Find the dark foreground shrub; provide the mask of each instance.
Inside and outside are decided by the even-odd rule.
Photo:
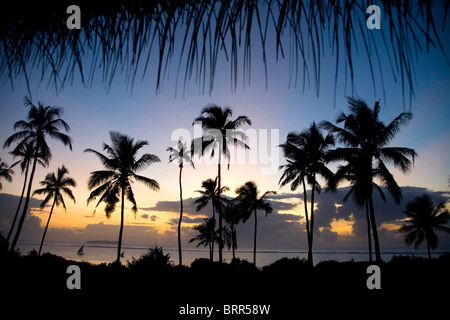
[[[275,274],[289,274],[298,273],[307,269],[308,269],[308,264],[305,259],[295,258],[290,258],[284,257],[266,266],[262,269],[264,273]]]
[[[170,254],[164,254],[162,247],[154,246],[156,247],[150,247],[147,253],[143,254],[139,259],[132,258],[132,262],[128,262],[128,268],[133,271],[146,271],[152,269],[157,269],[159,270],[164,269],[168,269],[174,265],[170,259]]]

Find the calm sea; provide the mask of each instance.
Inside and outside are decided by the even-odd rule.
[[[81,245],[77,244],[64,243],[54,244],[49,243],[44,245],[42,252],[48,252],[71,260],[88,262],[96,264],[114,262],[117,252],[117,247],[108,245],[86,244],[84,248],[84,255],[80,256],[77,252]],[[341,262],[353,259],[355,261],[368,261],[368,252],[363,249],[318,249],[313,253],[315,265],[321,261],[334,260]],[[261,250],[257,250],[257,266],[262,267],[282,258],[307,258],[307,252],[303,251],[275,250],[277,251]],[[416,257],[428,257],[425,251],[414,251],[407,248],[389,248],[382,251],[382,259],[387,262],[395,255],[413,255]],[[121,250],[125,253],[122,259],[123,264],[128,260],[137,259],[148,251],[148,247],[142,246],[123,246]],[[209,252],[205,250],[183,249],[183,265],[190,265],[196,258],[209,258]],[[25,254],[34,249],[39,249],[39,243],[19,243],[18,247],[21,253]],[[235,253],[237,258],[253,261],[253,251],[249,249],[247,250],[239,250]],[[164,253],[169,254],[174,264],[178,264],[178,250],[175,248],[163,248]],[[223,250],[223,257],[225,262],[231,261],[232,257],[231,251]],[[432,257],[436,257],[449,251],[436,251],[432,253]],[[215,251],[215,261],[218,261],[218,253]]]

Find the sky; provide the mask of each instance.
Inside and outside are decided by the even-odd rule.
[[[126,202],[124,243],[139,245],[157,243],[164,246],[176,247],[176,229],[179,213],[178,168],[176,164],[169,164],[167,148],[174,145],[181,135],[188,141],[195,136],[196,130],[192,125],[193,119],[200,115],[202,108],[211,103],[233,108],[233,118],[246,114],[252,121],[252,125],[241,127],[251,139],[252,152],[232,161],[229,169],[222,167],[222,184],[230,188],[226,195],[233,198],[235,188],[250,180],[256,181],[261,191],[274,190],[278,194],[271,198],[274,212],[263,219],[259,219],[258,249],[306,249],[305,223],[301,190],[291,191],[289,187],[279,188],[278,182],[281,175],[277,168],[284,163],[279,145],[285,141],[288,132],[305,130],[314,121],[333,120],[340,111],[347,111],[346,96],[353,94],[342,73],[338,78],[337,93],[334,98],[334,57],[326,50],[322,60],[319,95],[314,89],[313,78],[303,91],[301,83],[295,86],[289,81],[290,67],[287,57],[276,59],[274,49],[268,51],[267,87],[261,51],[256,43],[252,53],[251,83],[244,83],[240,72],[236,88],[231,86],[230,65],[223,57],[219,62],[213,91],[202,93],[194,78],[188,82],[188,90],[183,92],[182,79],[176,83],[176,63],[171,65],[160,91],[156,92],[156,65],[151,65],[142,81],[136,80],[132,92],[125,82],[125,74],[118,74],[109,88],[102,81],[100,73],[95,77],[91,87],[82,86],[77,79],[59,92],[45,81],[40,82],[40,70],[33,70],[30,83],[32,101],[65,108],[63,118],[70,126],[70,135],[74,142],[72,151],[58,142],[48,139],[54,155],[48,168],[37,167],[33,188],[49,173],[64,164],[78,185],[73,191],[76,203],[66,199],[67,213],[61,208],[55,208],[46,241],[83,243],[89,240],[116,240],[118,235],[119,211],[114,212],[109,220],[105,216],[102,205],[94,212],[95,203],[85,205],[89,194],[87,183],[90,172],[102,169],[100,161],[92,154],[82,152],[88,147],[102,152],[102,142],[109,143],[109,131],[118,131],[138,140],[146,140],[150,143],[140,151],[157,155],[162,160],[143,170],[140,174],[155,179],[160,183],[160,191],[155,192],[138,183],[132,185],[139,210],[135,217],[131,212],[131,204]],[[396,231],[404,218],[403,210],[407,202],[427,191],[437,201],[446,201],[449,196],[449,165],[450,67],[439,50],[431,48],[429,53],[419,52],[415,63],[417,92],[411,103],[412,120],[398,134],[390,145],[414,148],[419,155],[412,170],[407,175],[389,166],[405,195],[399,206],[390,199],[385,203],[375,198],[375,206],[382,247],[400,247],[405,245]],[[315,244],[318,248],[339,247],[365,247],[367,240],[364,214],[350,201],[342,202],[347,185],[343,183],[337,193],[321,193],[316,202],[317,235]],[[387,123],[410,106],[403,101],[401,84],[395,82],[391,74],[385,72],[385,97],[383,97],[378,74],[376,94],[374,93],[366,54],[354,54],[356,96],[363,98],[371,108],[376,100],[381,100],[381,119]],[[183,172],[183,189],[185,212],[182,235],[184,247],[195,234],[192,228],[212,213],[209,207],[197,213],[193,204],[204,179],[216,177],[217,171],[216,159],[194,158],[196,169],[186,166]],[[23,104],[23,97],[28,95],[26,83],[23,77],[14,79],[14,88],[6,81],[0,88],[0,141],[5,141],[14,131],[13,126],[16,121],[26,118],[27,110]],[[12,183],[3,182],[0,199],[0,232],[7,234],[23,183],[23,177],[17,167]],[[35,196],[31,202],[31,213],[27,218],[20,240],[39,241],[50,209],[38,210],[43,197]],[[238,227],[238,240],[242,249],[252,247],[253,227],[249,222]],[[8,153],[11,149],[0,149],[0,158],[11,165],[14,161]],[[450,236],[441,234],[441,247],[450,249]],[[442,36],[445,53],[450,54],[450,38]],[[242,56],[239,61],[242,70]]]

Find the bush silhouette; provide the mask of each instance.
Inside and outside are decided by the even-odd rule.
[[[170,254],[164,254],[162,247],[155,246],[149,248],[148,252],[144,254],[138,259],[133,258],[131,262],[128,262],[128,268],[133,271],[147,271],[151,269],[155,269],[160,270],[169,268],[174,265],[170,259]]]

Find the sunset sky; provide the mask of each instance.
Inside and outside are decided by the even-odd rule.
[[[261,221],[259,248],[307,249],[301,190],[292,192],[289,187],[279,188],[278,184],[281,174],[277,169],[284,162],[278,145],[284,142],[289,131],[302,131],[312,123],[324,120],[334,121],[339,111],[347,112],[346,96],[353,95],[342,73],[338,80],[336,99],[334,99],[334,57],[326,50],[322,61],[319,96],[315,92],[312,78],[303,93],[302,84],[289,84],[289,59],[275,59],[275,50],[268,50],[268,82],[267,89],[262,56],[256,44],[252,54],[251,83],[243,83],[242,72],[239,76],[236,90],[231,86],[229,62],[222,57],[218,66],[212,93],[202,93],[194,78],[188,82],[188,91],[183,95],[183,79],[176,80],[177,63],[172,64],[160,92],[156,92],[156,67],[150,66],[143,80],[137,79],[132,91],[127,87],[124,74],[117,74],[110,88],[102,82],[100,70],[91,88],[82,86],[77,78],[57,93],[51,85],[47,87],[47,78],[40,83],[40,71],[35,69],[31,78],[31,99],[36,106],[39,100],[46,105],[64,107],[63,119],[72,127],[69,134],[73,139],[73,152],[55,140],[48,139],[53,153],[49,168],[38,167],[33,184],[33,190],[48,172],[54,171],[64,163],[78,184],[74,191],[76,205],[66,198],[67,213],[61,208],[55,209],[47,236],[49,242],[83,242],[89,240],[117,240],[119,215],[116,211],[108,221],[105,216],[102,205],[94,212],[95,203],[85,205],[89,194],[87,181],[91,171],[102,169],[100,161],[92,154],[82,152],[88,147],[102,152],[102,142],[110,143],[109,130],[119,131],[136,139],[148,140],[149,144],[140,151],[158,155],[162,160],[140,173],[160,182],[160,192],[155,192],[136,182],[133,186],[139,210],[135,218],[130,210],[130,203],[126,203],[124,244],[141,244],[156,243],[176,247],[176,225],[179,214],[178,168],[176,164],[169,164],[167,148],[175,145],[181,132],[188,133],[194,138],[193,119],[200,115],[201,109],[210,103],[232,107],[234,116],[247,115],[252,121],[252,125],[241,128],[248,134],[257,138],[252,151],[257,163],[250,163],[249,153],[244,161],[233,161],[228,171],[223,165],[222,184],[231,187],[226,196],[235,197],[235,188],[249,180],[256,181],[261,191],[274,190],[278,193],[273,199],[274,213]],[[450,156],[449,146],[450,130],[450,67],[439,50],[432,48],[429,53],[418,52],[416,67],[416,95],[410,107],[415,118],[393,139],[392,145],[414,148],[419,155],[411,172],[404,175],[390,166],[399,185],[404,187],[404,199],[399,207],[389,198],[386,205],[376,198],[376,210],[382,247],[403,246],[403,241],[396,233],[406,203],[426,191],[438,202],[449,198]],[[317,200],[317,247],[366,247],[365,216],[351,201],[341,202],[346,190],[341,190],[336,193],[322,193]],[[395,83],[389,66],[384,75],[386,100],[384,100],[378,76],[376,95],[374,92],[366,55],[354,53],[356,96],[363,97],[371,108],[375,101],[381,99],[381,119],[388,122],[409,107],[409,102],[403,102],[401,83]],[[217,175],[216,160],[194,158],[196,169],[186,166],[183,172],[183,184],[185,211],[183,234],[183,247],[194,234],[192,228],[212,213],[208,210],[196,213],[192,203],[203,180]],[[28,95],[24,77],[15,79],[13,90],[10,83],[4,83],[0,88],[0,140],[2,144],[14,131],[13,126],[16,121],[26,118],[27,110],[23,104],[23,97]],[[3,187],[0,196],[0,228],[4,235],[8,232],[17,199],[6,195],[20,196],[23,178],[17,166],[12,184],[2,181]],[[26,220],[21,240],[39,240],[48,215],[49,207],[42,211],[38,209],[39,201],[32,200],[32,218]],[[238,228],[238,239],[244,247],[251,247],[252,232],[251,223]],[[14,161],[8,153],[12,149],[0,149],[1,159],[11,165]],[[440,247],[450,248],[450,237],[440,233]],[[444,35],[441,39],[446,53],[450,54],[450,38]]]

